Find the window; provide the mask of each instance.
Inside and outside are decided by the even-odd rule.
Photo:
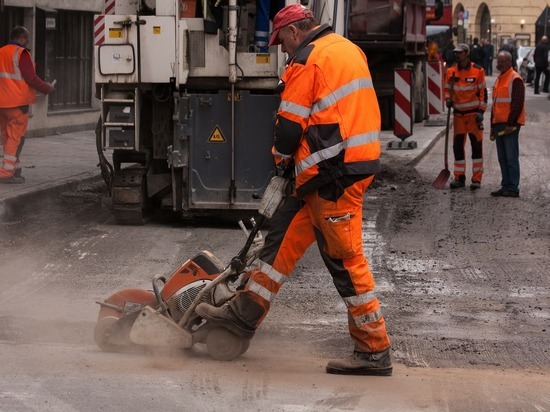
[[[5,6],[0,14],[0,47],[3,46],[9,42],[9,36],[12,29],[16,26],[20,25],[24,25],[24,8],[20,7],[13,7]]]
[[[45,27],[45,43],[44,48],[46,52],[45,73],[45,79],[49,81],[57,80],[56,92],[49,96],[49,111],[69,110],[87,108],[91,107],[93,70],[93,13],[63,10],[58,10],[55,16],[55,30]]]

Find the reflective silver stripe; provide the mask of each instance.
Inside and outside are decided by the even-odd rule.
[[[477,89],[478,87],[477,85],[473,84],[474,85],[458,86],[454,85],[454,90],[463,91],[468,91]]]
[[[272,280],[277,283],[281,285],[288,279],[288,277],[275,270],[272,266],[260,260],[259,263],[259,269],[264,273]]]
[[[15,165],[13,164],[4,162],[3,168],[6,170],[15,170]]]
[[[480,105],[481,104],[477,101],[473,102],[459,103],[461,104],[454,103],[454,107],[458,109],[470,108],[479,107]]]
[[[353,318],[355,323],[358,327],[361,327],[362,325],[370,323],[375,322],[382,318],[382,314],[380,309],[379,309],[375,311],[375,312],[367,314],[357,316]]]
[[[296,167],[296,173],[300,173],[320,162],[331,158],[339,154],[344,149],[358,146],[369,143],[374,142],[379,140],[379,131],[375,131],[357,135],[349,138],[337,144],[311,154],[299,163]]]
[[[363,304],[368,303],[376,299],[376,294],[374,290],[373,290],[366,293],[349,297],[343,298],[344,301],[347,307],[354,306],[359,306]]]
[[[479,167],[474,167],[472,168],[473,172],[479,171],[483,171],[483,166],[477,166]]]
[[[343,98],[349,95],[358,90],[363,89],[372,89],[373,85],[372,80],[368,78],[358,78],[360,79],[355,79],[337,89],[314,104],[311,112],[316,113],[321,111],[333,105]]]
[[[256,37],[269,37],[269,32],[265,31],[255,31],[254,33]]]
[[[23,80],[22,74],[21,74],[18,62],[18,53],[20,49],[21,48],[16,48],[14,52],[13,61],[13,62],[15,73],[0,72],[0,78],[8,78],[16,80]]]
[[[267,290],[266,288],[251,280],[250,279],[247,286],[250,291],[258,295],[264,299],[269,302],[271,302],[272,298],[274,298],[275,294]]]
[[[287,101],[283,100],[280,104],[279,109],[281,111],[289,112],[305,119],[309,117],[311,110],[310,108]]]
[[[4,159],[9,161],[16,162],[17,158],[16,156],[15,156],[4,154]]]
[[[473,164],[474,163],[478,163],[481,162],[481,163],[483,162],[483,158],[475,158],[477,159],[472,159]]]
[[[498,103],[509,103],[511,102],[511,98],[514,80],[521,76],[514,71],[515,72],[511,73],[511,77],[508,88],[508,97],[498,97],[494,95],[493,96],[493,104]],[[497,90],[498,85],[500,82],[500,75],[494,86],[494,90]]]

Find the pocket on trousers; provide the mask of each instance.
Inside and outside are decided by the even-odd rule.
[[[342,214],[323,214],[320,224],[322,232],[326,242],[325,247],[325,252],[332,258],[339,259],[354,257],[362,246],[361,239],[361,233],[356,233],[361,228],[355,228],[356,220],[355,216],[349,212]]]

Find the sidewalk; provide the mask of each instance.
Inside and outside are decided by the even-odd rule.
[[[26,180],[23,184],[0,184],[0,220],[5,206],[9,204],[11,208],[17,207],[20,202],[30,202],[44,195],[54,195],[62,192],[84,180],[93,179],[101,179],[95,140],[95,131],[77,132],[43,137],[27,138],[21,155],[22,173]],[[414,165],[432,146],[444,132],[444,126],[429,127],[417,122],[413,128],[413,135],[405,140],[406,142],[413,141],[418,145],[415,149],[386,149],[388,142],[401,142],[391,131],[383,131],[381,138],[383,157],[391,161],[401,161],[405,163]]]
[[[66,190],[71,186],[75,186],[81,181],[95,178],[100,179],[100,170],[97,166],[98,160],[95,139],[95,132],[91,130],[43,137],[26,138],[20,159],[22,166],[22,176],[27,180],[21,184],[0,184],[0,220],[2,217],[5,206],[16,208],[22,203],[36,201],[39,196],[54,195]],[[0,153],[3,149],[0,145]]]

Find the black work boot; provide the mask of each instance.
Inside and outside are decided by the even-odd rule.
[[[251,339],[255,332],[255,328],[251,326],[238,317],[228,303],[218,307],[216,307],[203,302],[198,305],[195,310],[196,313],[203,318],[212,323],[224,327],[235,334],[244,338]]]
[[[337,360],[333,360],[328,363],[326,367],[326,372],[332,374],[355,375],[387,376],[391,376],[393,371],[390,355],[390,349],[377,353],[370,353],[354,351],[353,355],[348,358]]]
[[[21,176],[19,177],[13,176],[5,178],[0,178],[0,183],[11,184],[20,184],[25,182],[25,179]]]
[[[465,187],[465,176],[463,175],[458,176],[458,180],[456,180],[456,179],[450,183],[450,188],[452,189]]]

